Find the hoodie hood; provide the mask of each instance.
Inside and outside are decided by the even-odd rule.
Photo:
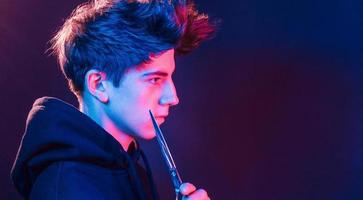
[[[32,186],[36,178],[46,167],[55,162],[62,161],[75,161],[92,163],[110,168],[122,168],[127,167],[129,156],[117,141],[101,127],[86,115],[80,112],[77,108],[58,99],[49,97],[43,97],[35,101],[27,119],[25,132],[23,136],[15,162],[12,169],[11,176],[14,183],[18,191],[25,197],[29,195]]]

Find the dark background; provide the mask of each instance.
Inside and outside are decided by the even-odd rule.
[[[175,79],[181,103],[173,111],[167,123],[162,127],[183,179],[207,190],[212,199],[281,200],[315,200],[326,199],[332,200],[363,199],[363,78],[363,40],[363,2],[356,0],[306,0],[302,1],[280,0],[236,0],[224,1],[198,0],[199,8],[222,21],[217,37],[203,45],[191,55],[177,59]],[[55,96],[78,106],[75,97],[70,93],[54,59],[45,52],[48,47],[47,42],[80,0],[0,0],[0,99],[1,111],[0,128],[1,132],[0,147],[0,199],[20,199],[11,183],[9,174],[24,128],[26,116],[34,100],[42,96]],[[163,199],[173,199],[173,193],[167,172],[155,141],[142,144],[150,159],[156,181]]]

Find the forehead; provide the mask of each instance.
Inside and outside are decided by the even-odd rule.
[[[165,51],[158,54],[152,55],[150,56],[150,60],[147,62],[142,64],[137,67],[137,71],[142,72],[161,71],[171,74],[175,69],[174,49],[170,49],[170,50]]]

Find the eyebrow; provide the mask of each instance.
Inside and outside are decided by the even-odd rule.
[[[166,77],[168,76],[168,73],[161,71],[155,71],[153,72],[149,72],[142,75],[143,77],[155,75]]]

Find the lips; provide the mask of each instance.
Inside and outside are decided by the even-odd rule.
[[[155,117],[156,120],[158,124],[159,125],[163,123],[164,123],[165,119],[165,117]]]
[[[158,125],[160,125],[165,122],[165,121],[168,116],[169,112],[167,111],[161,111],[159,112],[155,112],[154,116],[156,121]]]

